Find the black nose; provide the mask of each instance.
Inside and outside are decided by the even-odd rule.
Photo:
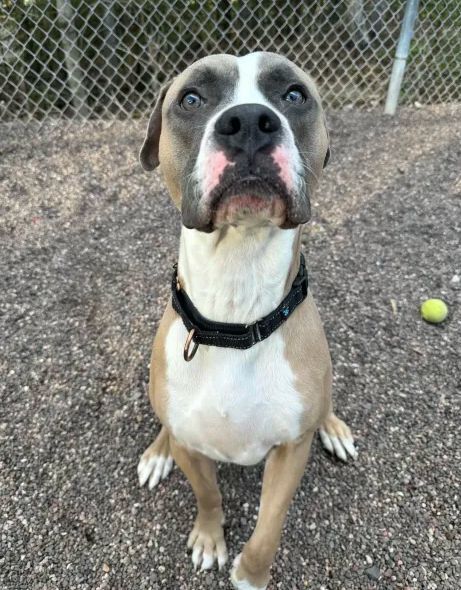
[[[215,124],[215,132],[216,138],[222,147],[234,155],[245,151],[251,160],[255,153],[275,144],[277,133],[281,127],[281,121],[275,112],[266,106],[259,104],[241,104],[228,109],[219,117]]]

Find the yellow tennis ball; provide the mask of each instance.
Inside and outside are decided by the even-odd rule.
[[[420,309],[423,319],[431,323],[439,323],[443,322],[446,318],[448,314],[448,310],[447,306],[443,300],[434,298],[435,299],[429,299],[423,302]]]

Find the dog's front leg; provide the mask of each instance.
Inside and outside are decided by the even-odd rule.
[[[297,442],[274,447],[268,456],[265,467],[259,513],[255,529],[250,539],[245,545],[241,554],[236,558],[231,576],[231,580],[235,588],[242,590],[265,590],[270,576],[270,568],[279,545],[281,533],[288,508],[303,474],[308,457],[313,435],[310,431]]]
[[[187,477],[193,489],[197,501],[198,511],[195,523],[188,540],[188,548],[192,549],[192,560],[195,567],[201,566],[202,570],[210,569],[217,559],[219,569],[227,562],[227,552],[223,530],[224,516],[222,508],[222,500],[217,481],[215,462],[198,452],[191,451],[183,447],[170,435],[171,450],[174,460]]]

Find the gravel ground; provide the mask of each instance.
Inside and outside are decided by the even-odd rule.
[[[143,134],[143,121],[34,130],[0,126],[0,276],[1,382],[0,431],[1,589],[112,589],[116,590],[229,588],[227,572],[194,573],[184,546],[195,512],[191,489],[178,469],[152,493],[137,486],[136,461],[159,428],[151,412],[146,395],[150,345],[167,296],[171,266],[176,256],[179,221],[156,175],[142,173],[135,157]],[[314,203],[315,218],[306,230],[306,247],[311,279],[330,343],[335,370],[335,395],[338,414],[346,419],[356,434],[360,457],[352,466],[331,459],[316,440],[308,469],[289,513],[282,546],[275,562],[270,590],[459,589],[461,574],[460,484],[461,478],[460,426],[461,178],[461,105],[404,110],[393,120],[375,112],[344,112],[330,116],[334,154]],[[262,468],[221,465],[220,476],[227,518],[226,532],[231,558],[238,552],[254,526]],[[418,312],[419,303],[428,296],[442,296],[450,306],[450,318],[439,327],[423,323]]]

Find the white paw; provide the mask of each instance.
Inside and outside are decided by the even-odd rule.
[[[330,453],[335,455],[343,461],[347,463],[349,455],[354,460],[356,459],[358,454],[354,444],[354,440],[351,434],[347,432],[334,434],[327,432],[324,428],[320,428],[319,433],[323,445]]]
[[[250,584],[246,579],[238,580],[236,576],[236,572],[238,568],[240,562],[241,554],[239,554],[234,560],[230,578],[231,582],[235,589],[240,590],[266,590],[267,586],[261,587],[256,587]]]
[[[167,477],[173,468],[173,460],[172,456],[157,455],[147,456],[144,454],[140,459],[137,470],[141,488],[148,480],[148,487],[151,491],[159,482]]]
[[[202,532],[196,525],[190,534],[187,545],[189,549],[192,549],[192,561],[195,569],[207,570],[211,569],[217,560],[219,570],[226,564],[228,557],[226,544],[223,535],[222,528],[219,524],[219,527],[214,534]]]

